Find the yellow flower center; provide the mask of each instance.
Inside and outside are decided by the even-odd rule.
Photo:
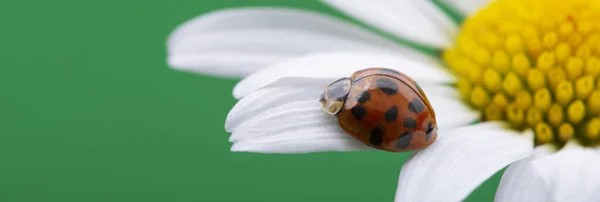
[[[465,20],[457,37],[455,46],[444,51],[443,58],[450,68],[459,78],[457,86],[465,101],[482,112],[482,120],[503,120],[509,122],[516,129],[524,129],[531,128],[535,132],[536,144],[552,143],[561,145],[574,138],[588,146],[598,145],[600,140],[600,22],[600,1],[592,0],[497,0]]]

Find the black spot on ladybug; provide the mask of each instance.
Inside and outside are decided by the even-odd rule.
[[[423,111],[424,110],[424,106],[422,102],[419,99],[415,98],[407,106],[410,111],[415,113],[419,113]]]
[[[369,100],[370,100],[371,95],[370,94],[368,91],[363,91],[362,93],[358,95],[356,99],[357,99],[357,101],[361,104],[363,104]]]
[[[386,122],[391,122],[396,120],[398,115],[398,108],[396,106],[392,106],[391,108],[387,110],[384,114],[384,119],[385,117]]]
[[[353,115],[357,120],[361,120],[362,118],[366,116],[366,110],[363,106],[359,105],[357,105],[352,108],[351,107],[351,112]]]
[[[378,80],[377,81],[377,87],[383,91],[386,94],[390,96],[395,95],[398,91],[398,87],[394,81],[390,79],[380,79]]]
[[[400,75],[402,75],[399,72],[391,69],[387,69],[383,68],[384,69],[380,69],[380,72],[383,74]]]
[[[408,117],[404,120],[404,127],[409,128],[416,128],[417,126],[417,122],[414,118]]]
[[[432,135],[433,133],[434,128],[432,123],[430,122],[428,125],[428,127],[426,133],[426,141],[428,141]]]
[[[369,140],[371,144],[378,146],[382,143],[383,139],[384,132],[381,128],[377,127],[376,127],[372,129],[370,135]]]
[[[412,140],[413,136],[413,132],[408,131],[401,135],[396,142],[396,146],[398,149],[402,149],[407,148],[410,144]]]

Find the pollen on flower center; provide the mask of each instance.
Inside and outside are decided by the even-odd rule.
[[[553,143],[561,145],[574,138],[588,146],[600,145],[600,23],[600,2],[593,0],[497,0],[464,21],[454,47],[444,50],[443,59],[459,78],[457,86],[465,101],[482,112],[482,120],[503,120],[509,122],[516,129],[534,129],[537,144]]]

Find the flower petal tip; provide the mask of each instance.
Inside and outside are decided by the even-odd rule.
[[[454,129],[438,136],[438,140],[428,148],[417,152],[404,164],[400,175],[396,197],[396,201],[461,201],[485,180],[502,168],[531,154],[533,145],[527,140],[519,139],[517,132],[506,131],[501,128],[501,123],[492,122],[490,123],[481,123]],[[418,187],[429,187],[423,190]],[[427,194],[433,192],[437,194]]]

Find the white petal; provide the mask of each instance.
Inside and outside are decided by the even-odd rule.
[[[441,0],[453,7],[459,11],[464,15],[467,16],[471,15],[479,10],[485,6],[487,6],[489,2],[493,1],[491,0]]]
[[[427,96],[432,95],[436,95],[445,97],[450,98],[459,99],[461,95],[459,93],[456,88],[445,85],[431,85],[427,83],[422,83],[424,84],[420,84],[421,87],[424,92]]]
[[[457,103],[452,100],[447,100],[447,102],[438,102],[439,104],[435,102],[430,100],[436,114],[436,118],[438,126],[438,132],[447,132],[450,130],[471,124],[475,121],[477,121],[480,116],[478,112],[468,108],[461,103]],[[456,108],[451,108],[454,106]]]
[[[239,100],[236,104],[230,111],[227,117],[226,124],[226,131],[231,132],[236,127],[244,121],[246,121],[256,115],[262,113],[275,107],[287,104],[295,101],[318,100],[325,87],[325,85],[331,81],[327,79],[308,78],[296,77],[284,77],[256,91],[244,98]]]
[[[368,1],[360,0],[322,0],[327,4],[359,20],[385,31],[403,38],[436,47],[448,47],[452,42],[452,37],[456,29],[452,25],[450,20],[430,1],[414,0],[372,0]]]
[[[533,168],[533,161],[550,154],[556,149],[549,145],[535,147],[534,154],[529,157],[511,164],[505,171],[498,187],[494,202],[547,202],[549,193],[544,183],[538,173]]]
[[[490,176],[509,164],[529,156],[533,149],[532,133],[529,131],[523,134],[508,130],[500,123],[486,122],[460,128],[438,135],[438,139],[429,147],[414,154],[404,165],[400,174],[398,188],[396,194],[396,201],[417,201],[421,202],[440,201],[461,201]]]
[[[230,150],[235,151],[258,152],[263,153],[300,153],[334,151],[344,151],[365,150],[372,149],[353,138],[340,129],[334,116],[328,116],[321,111],[319,103],[315,100],[308,100],[306,101],[292,103],[273,108],[271,112],[266,112],[256,116],[252,119],[240,125],[233,130],[231,139],[234,144]]]
[[[426,95],[432,106],[436,115],[436,119],[438,123],[438,133],[443,133],[456,128],[467,125],[481,118],[479,112],[472,109],[467,106],[460,100],[460,96],[456,89],[447,86],[439,85],[423,84],[425,85],[420,85]]]
[[[427,62],[423,60],[413,60],[401,55],[393,54],[358,52],[330,52],[326,53],[311,54],[307,56],[281,62],[246,77],[235,86],[233,92],[234,96],[239,99],[264,86],[281,78],[289,76],[294,77],[301,77],[324,78],[335,79],[343,77],[348,77],[356,71],[367,68],[374,67],[384,67],[397,70],[404,73],[412,78],[419,83],[442,83],[454,81],[454,77],[439,64],[432,61]]]
[[[226,123],[226,129],[232,133],[230,141],[234,143],[231,151],[239,151],[269,153],[301,153],[331,151],[341,151],[370,150],[371,148],[365,145],[344,132],[338,125],[336,117],[327,115],[320,109],[319,96],[328,80],[309,78],[282,78],[276,82],[259,90],[240,100],[229,114]]]
[[[600,153],[598,149],[594,148],[584,148],[573,142],[571,142],[555,154],[544,157],[534,161],[533,166],[535,170],[541,177],[549,189],[547,193],[555,202],[569,201],[570,202],[583,202],[600,201]]]
[[[342,20],[326,15],[304,10],[280,8],[241,8],[222,10],[203,15],[186,22],[178,27],[170,36],[167,43],[169,65],[177,69],[215,75],[234,77],[242,77],[274,63],[305,54],[326,51],[351,50],[391,52],[398,54],[416,54],[413,50],[400,46],[391,41]]]
[[[431,1],[413,0],[408,1],[415,6],[422,13],[428,17],[444,29],[445,33],[452,39],[456,34],[458,30],[458,26],[454,23],[452,19],[447,16],[440,8]]]

